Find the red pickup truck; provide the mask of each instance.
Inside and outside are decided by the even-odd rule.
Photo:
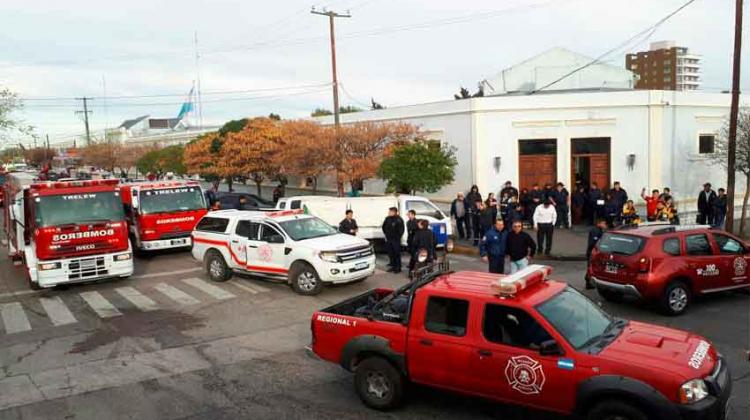
[[[515,274],[508,276],[475,272],[429,273],[396,290],[376,289],[314,313],[312,319],[312,350],[318,357],[338,364],[355,375],[354,382],[356,392],[365,404],[376,409],[389,409],[401,403],[407,381],[508,403],[579,416],[590,420],[721,419],[725,417],[731,390],[731,378],[726,363],[713,345],[703,338],[684,331],[615,318],[567,284],[546,279],[552,270],[547,266],[533,265]]]

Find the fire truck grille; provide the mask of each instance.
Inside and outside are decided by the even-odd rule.
[[[190,231],[180,231],[176,232],[172,232],[163,234],[160,237],[161,240],[170,239],[176,239],[180,238],[189,237],[190,236],[192,232]]]
[[[69,271],[69,280],[75,280],[98,277],[99,276],[105,275],[109,272],[106,268],[104,257],[95,257],[91,258],[84,258],[72,260],[68,265]]]

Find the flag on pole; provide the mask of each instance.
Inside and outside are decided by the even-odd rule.
[[[185,115],[193,111],[193,96],[195,87],[193,86],[190,91],[186,100],[182,105],[177,118],[181,121],[185,116]]]

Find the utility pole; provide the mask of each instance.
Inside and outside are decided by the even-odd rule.
[[[49,144],[49,136],[50,135],[46,134],[46,140],[44,156],[46,162],[48,158]]]
[[[81,98],[76,98],[76,100],[83,100],[83,111],[76,111],[76,114],[83,114],[84,116],[85,129],[86,133],[86,138],[87,146],[91,144],[90,131],[89,124],[89,120],[88,115],[93,111],[89,111],[87,105],[89,100],[93,99],[85,96]]]
[[[728,146],[727,201],[727,216],[725,229],[733,233],[734,217],[735,179],[736,172],[735,168],[736,162],[736,145],[739,105],[740,81],[741,53],[743,9],[743,0],[736,0],[735,21],[734,53],[733,58],[733,76],[729,131]]]
[[[347,10],[347,14],[342,14],[327,10],[319,11],[313,7],[311,11],[312,14],[320,15],[329,17],[331,54],[332,60],[332,81],[334,109],[334,118],[335,126],[339,126],[340,121],[339,114],[339,107],[338,88],[337,73],[336,60],[335,43],[334,20],[336,18],[350,18],[351,16]]]

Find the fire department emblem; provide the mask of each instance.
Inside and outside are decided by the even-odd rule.
[[[523,394],[539,394],[542,390],[545,380],[545,376],[541,364],[537,361],[527,356],[523,355],[510,358],[505,369],[505,375],[508,382],[511,387]]]
[[[736,257],[733,263],[734,271],[736,276],[742,276],[746,275],[747,263],[744,258],[740,257]]]
[[[273,252],[272,248],[268,245],[263,245],[258,248],[258,255],[260,260],[265,261],[267,262],[271,260],[273,256]]]

